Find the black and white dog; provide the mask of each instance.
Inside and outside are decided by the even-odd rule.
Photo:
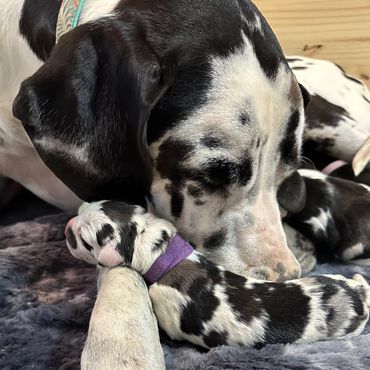
[[[175,223],[179,231],[210,259],[240,274],[275,280],[300,276],[300,266],[286,243],[275,193],[279,185],[298,166],[304,122],[304,97],[275,37],[265,20],[253,4],[245,0],[189,0],[125,1],[107,2],[87,0],[81,14],[81,25],[61,37],[54,48],[39,50],[40,30],[27,23],[27,11],[34,12],[32,22],[47,21],[53,17],[27,2],[20,4],[14,23],[20,22],[27,37],[17,36],[24,49],[28,40],[35,53],[46,59],[45,63],[38,61],[39,70],[23,82],[13,107],[14,115],[20,120],[40,156],[46,164],[78,197],[88,201],[118,198],[136,204],[145,204],[145,196],[157,214]],[[53,41],[57,10],[56,3],[52,22],[42,29]],[[10,122],[22,130],[13,117]],[[62,204],[65,195],[62,191],[60,199]]]
[[[140,205],[147,201],[155,214],[175,224],[178,231],[211,261],[241,275],[270,280],[282,280],[300,276],[300,265],[287,246],[277,199],[277,188],[299,167],[304,120],[304,108],[309,99],[306,90],[300,86],[291,70],[273,33],[263,17],[249,0],[86,0],[79,26],[66,34],[55,44],[55,30],[60,1],[53,0],[46,6],[42,0],[15,0],[2,5],[0,19],[4,20],[0,35],[2,58],[0,74],[0,173],[20,182],[45,200],[66,209],[76,208],[81,200],[119,199]],[[304,206],[304,198],[297,196],[283,202],[287,210],[295,212]],[[351,160],[361,145],[359,140],[348,157],[339,159]]]
[[[240,276],[212,263],[178,236],[172,223],[152,215],[140,207],[112,201],[102,201],[88,206],[75,218],[70,221],[66,229],[68,247],[74,256],[88,262],[108,266],[123,265],[132,268],[144,276],[150,285],[149,293],[159,325],[172,339],[185,340],[207,348],[225,344],[235,345],[258,346],[269,343],[297,343],[353,336],[361,332],[369,318],[370,287],[359,274],[349,280],[337,275],[310,277],[279,283],[268,282]]]

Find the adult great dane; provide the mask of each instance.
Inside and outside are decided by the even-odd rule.
[[[304,117],[304,100],[300,87],[288,66],[278,42],[265,20],[250,1],[103,1],[91,0],[84,3],[79,26],[61,37],[55,47],[55,28],[60,2],[50,2],[46,8],[40,3],[17,1],[16,5],[4,4],[10,18],[6,24],[18,31],[11,30],[13,54],[9,53],[8,69],[2,73],[2,79],[12,85],[7,101],[11,102],[21,81],[40,67],[34,74],[23,82],[13,106],[14,116],[20,120],[42,160],[73,193],[83,200],[119,199],[143,205],[146,197],[157,214],[175,223],[178,230],[211,260],[241,274],[272,280],[299,277],[300,266],[287,246],[281,222],[276,193],[279,184],[296,169],[299,159]],[[21,182],[46,200],[68,208],[79,201],[50,173],[40,177],[38,169],[30,166],[42,166],[20,126],[7,109],[1,119],[3,142],[0,172]],[[14,172],[23,173],[14,164],[27,168],[31,174],[15,176]],[[292,208],[300,208],[300,197],[295,197]],[[16,159],[9,165],[10,154]]]

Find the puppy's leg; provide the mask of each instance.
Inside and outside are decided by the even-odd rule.
[[[150,370],[165,369],[163,351],[160,343],[157,322],[153,312],[151,303],[146,286],[142,278],[135,271],[122,267],[111,269],[104,269],[101,275],[99,293],[92,313],[87,340],[82,354],[81,365],[81,370],[113,370],[117,369]]]

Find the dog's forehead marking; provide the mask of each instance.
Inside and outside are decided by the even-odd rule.
[[[170,130],[156,143],[152,146],[155,157],[161,143],[170,138],[175,138],[185,145],[188,152],[196,147],[196,155],[188,155],[189,165],[198,166],[207,158],[214,158],[217,153],[224,154],[227,148],[227,156],[234,159],[239,157],[246,149],[254,151],[251,147],[257,136],[261,135],[266,141],[266,138],[278,139],[285,134],[280,128],[287,123],[291,114],[301,103],[301,99],[296,81],[285,65],[281,64],[275,79],[269,78],[263,71],[249,39],[243,35],[243,46],[225,57],[216,56],[210,58],[211,74],[211,82],[204,103],[184,120]]]

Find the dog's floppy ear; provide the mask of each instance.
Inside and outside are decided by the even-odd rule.
[[[292,175],[285,179],[278,189],[277,198],[280,205],[289,212],[294,214],[302,211],[306,204],[306,186],[304,180],[298,172],[299,171],[295,171]]]
[[[299,82],[300,89],[303,97],[304,105],[305,110],[306,110],[310,102],[311,98],[311,96],[307,89],[301,84]]]
[[[152,165],[147,140],[147,121],[153,108],[169,86],[173,69],[164,61],[159,61],[148,43],[139,22],[111,17],[105,20],[79,26],[62,37],[45,64],[31,77],[24,81],[13,106],[14,116],[21,120],[27,132],[44,162],[69,188],[85,201],[104,199],[120,199],[140,204],[152,181]]]

